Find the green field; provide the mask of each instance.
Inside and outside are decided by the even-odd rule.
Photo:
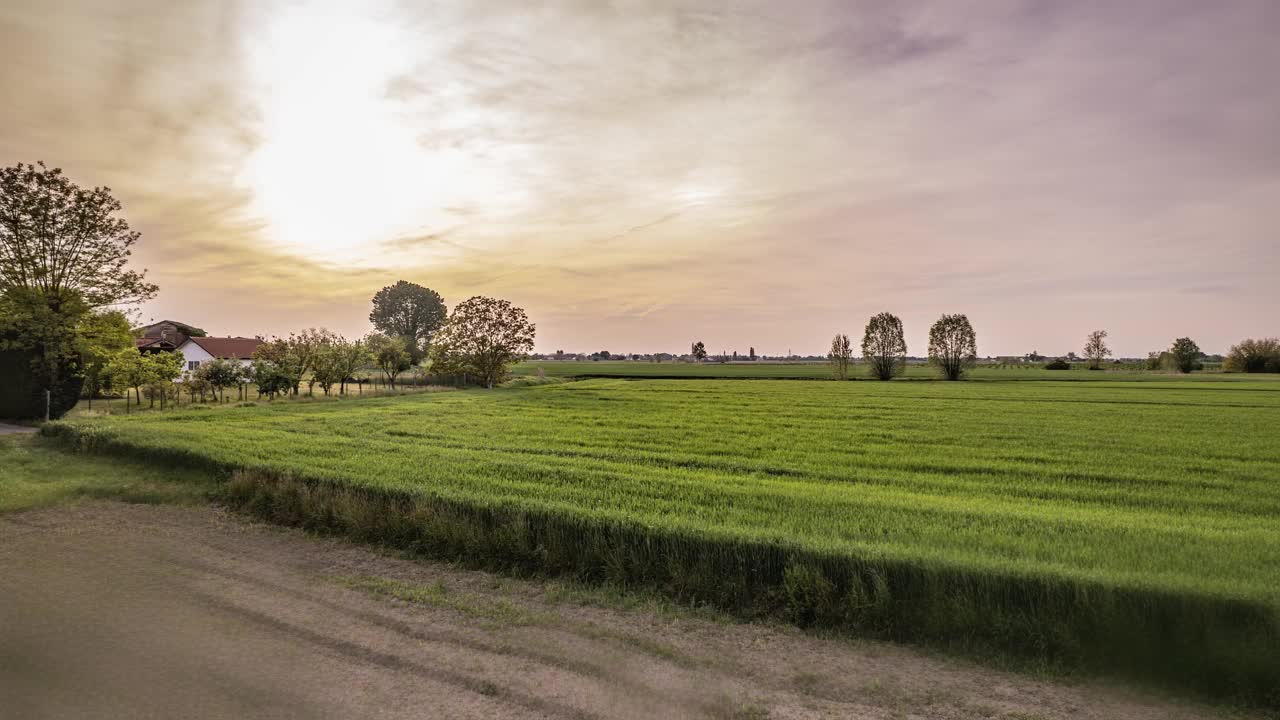
[[[513,570],[575,573],[586,580],[657,588],[681,599],[962,651],[1014,655],[1060,667],[1088,668],[1277,705],[1280,671],[1280,382],[1219,375],[1186,379],[1077,372],[1068,379],[1036,382],[827,382],[599,379],[515,389],[428,394],[407,397],[90,418],[46,427],[88,448],[242,472],[231,483],[236,502],[275,519]]]

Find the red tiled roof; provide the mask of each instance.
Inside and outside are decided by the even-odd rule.
[[[216,358],[233,359],[251,359],[254,351],[264,342],[260,339],[239,337],[190,337],[190,342],[194,343]]]

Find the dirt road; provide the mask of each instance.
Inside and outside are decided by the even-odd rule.
[[[1207,718],[1205,709],[1147,699],[1112,689],[1060,685],[991,671],[885,644],[818,639],[791,629],[719,622],[650,606],[626,609],[610,606],[603,596],[548,583],[517,581],[443,565],[402,560],[354,545],[254,523],[214,509],[95,503],[0,516],[0,718],[717,718],[1160,718]]]

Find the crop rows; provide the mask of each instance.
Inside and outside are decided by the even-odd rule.
[[[1273,704],[1280,677],[1280,382],[815,383],[605,379],[509,390],[91,419],[50,428],[86,447],[238,471],[231,488],[236,502],[274,519],[518,571],[573,573],[587,580],[654,587],[683,599],[971,652],[1011,654],[1059,666],[1092,668]]]

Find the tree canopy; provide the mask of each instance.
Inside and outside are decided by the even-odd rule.
[[[433,336],[447,318],[447,309],[441,296],[435,291],[417,284],[401,280],[380,290],[373,297],[373,306],[369,318],[374,327],[383,334],[407,338],[416,362],[428,348]]]
[[[54,308],[73,292],[88,309],[111,305],[137,303],[153,298],[158,288],[145,280],[145,273],[128,268],[131,249],[140,236],[117,214],[122,206],[105,186],[84,190],[65,176],[60,169],[22,163],[0,169],[0,292],[23,290],[36,292]]]
[[[949,315],[945,313],[930,329],[928,353],[930,361],[938,367],[945,379],[955,381],[962,377],[966,369],[976,361],[976,335],[966,316],[962,314]]]
[[[866,326],[861,346],[862,353],[872,376],[882,380],[889,380],[902,373],[905,367],[907,347],[905,342],[902,322],[898,317],[887,312],[874,315]]]
[[[1192,339],[1186,337],[1176,339],[1169,350],[1170,358],[1174,368],[1182,373],[1189,373],[1196,369],[1203,354],[1198,346]]]
[[[467,300],[455,307],[448,320],[436,336],[431,352],[433,373],[445,375],[466,374],[490,389],[504,379],[511,365],[533,349],[536,326],[529,321],[524,310],[505,300],[479,296]]]

